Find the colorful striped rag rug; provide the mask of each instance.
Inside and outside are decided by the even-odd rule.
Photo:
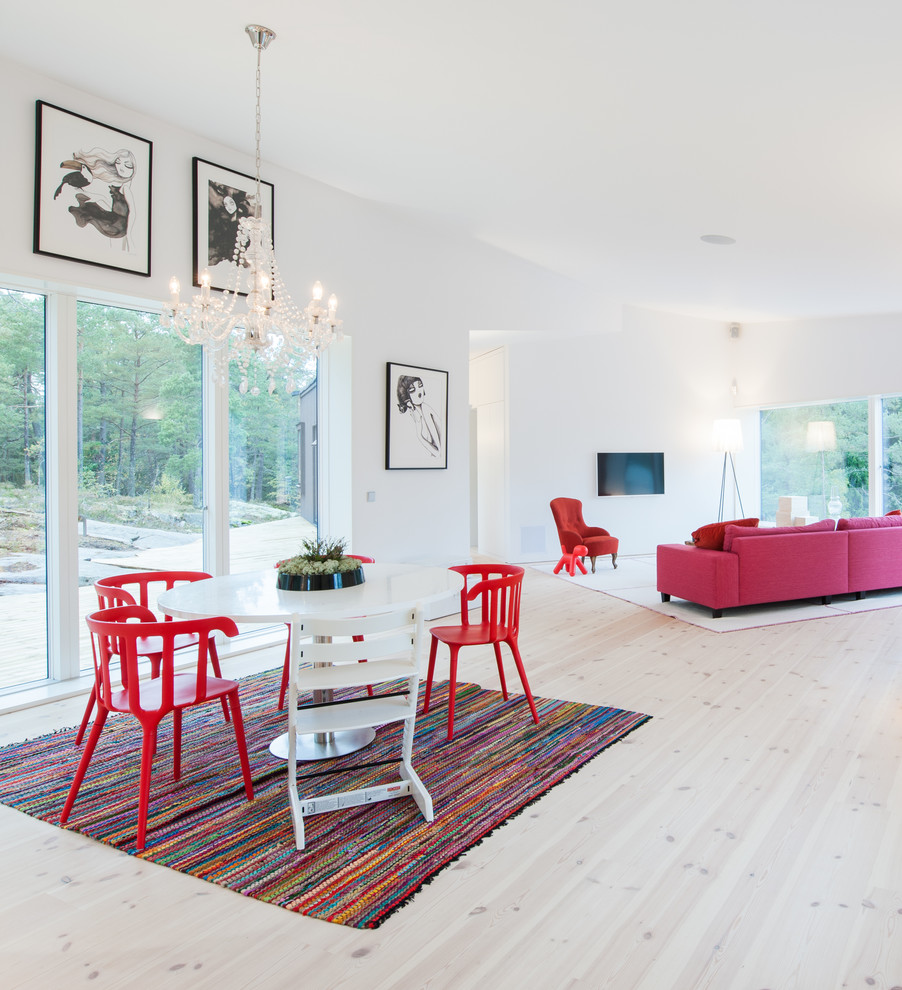
[[[431,714],[417,719],[413,763],[434,800],[435,821],[426,824],[412,800],[406,798],[344,809],[305,818],[307,850],[296,851],[286,793],[286,765],[268,752],[269,742],[285,730],[285,714],[276,709],[280,671],[249,676],[241,681],[241,699],[256,794],[252,803],[244,795],[231,726],[224,723],[217,703],[186,711],[183,724],[182,780],[171,779],[171,726],[161,726],[152,784],[146,849],[137,856],[295,912],[356,928],[376,928],[439,872],[509,819],[605,749],[650,719],[648,715],[611,708],[536,697],[541,724],[534,725],[522,695],[509,698],[471,684],[457,684],[455,739],[446,741],[447,682],[437,682]],[[134,855],[141,736],[135,719],[113,715],[106,725],[67,826]],[[74,746],[74,728],[0,749],[0,803],[56,825],[82,749]],[[394,777],[393,767],[354,769],[356,764],[394,758],[399,751],[401,724],[381,728],[373,745],[328,764],[348,767],[347,775],[309,777],[303,793],[312,794],[369,786]],[[307,764],[298,773],[316,773],[324,764]]]

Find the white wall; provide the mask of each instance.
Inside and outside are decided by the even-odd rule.
[[[743,325],[740,338],[736,343],[737,403],[750,406],[815,402],[902,392],[902,313],[802,320]]]
[[[545,339],[532,343],[520,334],[508,344],[510,388],[510,534],[511,560],[557,560],[559,546],[548,503],[556,495],[581,498],[587,523],[608,528],[620,541],[621,555],[652,553],[658,543],[683,542],[695,528],[716,519],[723,460],[711,447],[713,419],[737,415],[730,389],[735,352],[725,324],[638,309],[625,309],[620,331],[558,341],[556,347]],[[595,493],[595,456],[596,451],[664,451],[666,493],[660,496],[598,497]],[[749,515],[758,510],[752,487],[753,454],[736,457],[744,508]],[[523,551],[535,535],[535,527],[545,527],[546,551]],[[747,447],[751,445],[754,419],[744,424]]]
[[[459,234],[440,233],[402,213],[359,199],[264,163],[263,177],[275,184],[275,237],[282,273],[295,300],[304,303],[316,277],[340,297],[340,314],[353,341],[352,434],[352,533],[330,533],[351,538],[355,548],[384,560],[461,560],[469,554],[468,359],[469,331],[553,329],[565,326],[596,330],[604,305],[592,292]],[[176,273],[187,286],[191,270],[191,159],[194,155],[245,173],[253,173],[252,158],[0,59],[0,116],[5,152],[0,158],[0,181],[6,191],[4,232],[0,242],[0,276],[36,278],[51,286],[69,283],[96,295],[110,293],[153,305],[168,297],[168,278]],[[34,103],[38,98],[153,141],[154,158],[152,276],[147,278],[32,254]],[[385,365],[389,360],[450,371],[448,471],[385,471],[384,466]],[[376,501],[366,502],[366,491],[376,491]]]

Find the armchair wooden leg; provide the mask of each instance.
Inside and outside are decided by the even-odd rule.
[[[612,554],[612,562],[614,569],[616,569],[618,565],[617,564],[617,558],[618,554],[616,552]]]
[[[589,559],[591,559],[591,570],[593,574],[595,573],[596,563],[596,558],[597,557],[593,556]]]

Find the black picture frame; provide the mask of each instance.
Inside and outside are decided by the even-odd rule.
[[[386,366],[386,399],[385,466],[387,470],[412,470],[447,469],[448,392],[449,372],[399,363],[388,362]]]
[[[150,277],[151,271],[152,178],[153,148],[151,141],[41,100],[36,100],[36,124],[34,228],[34,253]]]
[[[256,178],[194,156],[193,161],[193,250],[194,286],[200,286],[200,274],[206,268],[211,274],[211,288],[222,290],[230,288],[234,273],[233,259],[238,223],[241,216],[254,216],[256,197]],[[269,223],[274,244],[274,185],[261,180],[262,217]]]

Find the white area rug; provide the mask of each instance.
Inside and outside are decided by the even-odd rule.
[[[604,593],[660,613],[715,632],[728,632],[757,627],[902,606],[902,589],[869,592],[865,599],[858,601],[852,596],[835,596],[831,605],[822,605],[814,600],[745,606],[725,610],[721,618],[713,619],[709,608],[676,598],[664,604],[656,587],[656,559],[654,554],[628,557],[618,557],[618,567],[614,570],[608,558],[599,558],[595,575],[587,562],[588,574],[582,575],[578,570],[572,579],[564,569],[555,576],[584,588]],[[552,575],[556,562],[530,565],[538,570]]]

